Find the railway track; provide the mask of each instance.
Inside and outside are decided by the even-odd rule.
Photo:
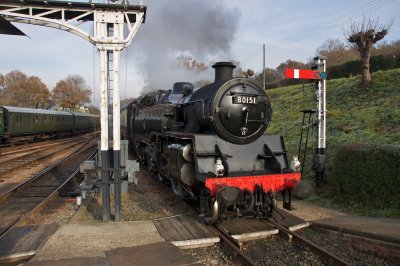
[[[39,143],[30,144],[12,147],[13,148],[0,148],[0,156],[2,157],[0,160],[0,164],[6,158],[10,158],[19,154],[24,153],[37,151],[43,149],[47,147],[59,145],[64,143],[73,141],[76,137],[72,138],[70,138],[58,140],[48,141],[43,142]]]
[[[226,254],[228,255],[238,259],[243,265],[250,266],[256,265],[256,263],[249,258],[246,254],[244,254],[240,248],[240,243],[236,240],[228,233],[223,230],[219,229],[217,226],[213,226],[213,227],[218,234],[221,240],[221,244],[224,246]]]
[[[309,248],[313,252],[319,256],[329,265],[351,265],[334,254],[327,250],[320,247],[314,243],[303,237],[299,234],[295,232],[291,231],[282,225],[271,219],[263,221],[271,225],[280,231],[282,236],[286,236],[289,241],[293,239],[294,240],[303,246]],[[253,266],[258,264],[254,261],[241,250],[241,243],[235,239],[227,232],[221,229],[217,226],[213,226],[213,227],[220,237],[223,248],[225,254],[240,261],[241,264],[248,266]]]
[[[320,247],[311,241],[305,238],[299,234],[295,232],[291,231],[272,219],[270,218],[266,222],[271,224],[281,232],[287,236],[289,240],[293,239],[294,240],[305,247],[309,248],[311,251],[315,253],[321,257],[326,261],[327,265],[352,265],[350,264],[326,249]]]
[[[72,150],[72,152],[79,149],[82,144],[85,143],[86,139],[78,138],[69,139],[61,141],[43,146],[33,147],[16,151],[9,152],[2,156],[0,160],[0,183],[12,178],[17,173],[15,172],[21,173],[22,171],[31,169],[45,162],[53,157],[57,156],[61,154],[67,150]]]
[[[33,214],[37,212],[67,183],[79,172],[79,164],[95,154],[98,145],[88,140],[82,143],[75,153],[69,156],[39,173],[32,178],[16,187],[4,195],[0,199],[0,239],[18,225],[23,225],[29,218]]]

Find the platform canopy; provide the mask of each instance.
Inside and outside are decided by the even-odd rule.
[[[87,22],[94,21],[94,10],[111,11],[115,12],[120,11],[124,11],[126,15],[126,21],[130,23],[135,23],[137,20],[137,12],[140,11],[142,23],[145,21],[146,10],[146,6],[121,4],[113,3],[114,4],[84,2],[68,1],[54,1],[32,0],[0,0],[0,34],[19,35],[25,35],[23,32],[9,22],[18,22],[39,25],[56,28],[60,28],[66,30],[67,27],[63,28],[63,23],[58,23],[55,26],[52,22],[57,20],[66,22],[71,21],[82,23]]]

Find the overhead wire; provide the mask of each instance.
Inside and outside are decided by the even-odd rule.
[[[344,22],[350,18],[357,18],[363,15],[367,12],[371,12],[388,5],[393,3],[397,0],[385,0],[377,2],[372,1],[361,6],[352,9],[339,16],[323,22],[316,26],[307,29],[295,34],[284,37],[274,42],[269,42],[269,46],[280,46],[286,44],[291,44],[312,36],[317,32],[329,30],[339,26],[343,25]]]
[[[317,32],[330,30],[334,28],[342,25],[350,18],[354,19],[359,17],[363,15],[368,12],[371,12],[378,9],[390,4],[391,4],[397,0],[385,0],[379,1],[373,0],[366,3],[351,9],[339,16],[332,18],[317,25],[292,35],[286,36],[276,41],[270,42],[265,42],[271,47],[276,47],[284,45],[292,44],[304,39],[314,36]],[[246,57],[248,60],[257,56],[262,53],[261,48],[256,48],[250,52]]]
[[[378,6],[374,8],[366,10],[362,10],[358,12],[351,17],[345,18],[332,25],[328,25],[324,26],[319,29],[307,32],[302,35],[297,37],[298,38],[292,38],[290,43],[294,43],[298,41],[315,35],[316,32],[325,31],[326,31],[330,30],[339,26],[343,26],[344,23],[350,19],[353,19],[361,17],[365,15],[365,12],[370,12],[378,9],[384,6],[392,3],[397,0],[390,0],[390,1],[381,6]]]
[[[351,15],[360,11],[365,12],[367,8],[370,8],[372,4],[372,7],[380,3],[375,0],[374,0],[370,2],[357,7],[350,10],[337,17],[332,18],[324,22],[320,23],[317,25],[307,29],[306,33],[311,32],[309,31],[319,30],[319,29],[330,25],[331,23],[335,23],[342,20],[343,18],[346,19]],[[301,33],[298,33],[281,38],[280,40],[289,40],[296,37],[301,36],[305,33],[303,32],[299,32]],[[386,1],[388,0],[383,0]]]
[[[307,29],[307,30],[291,35],[282,38],[278,41],[271,43],[271,45],[277,45],[283,42],[287,43],[290,41],[294,42],[298,40],[306,37],[310,35],[314,35],[314,33],[322,30],[327,30],[338,26],[343,24],[349,17],[357,17],[366,12],[373,11],[381,7],[391,3],[396,0],[385,0],[381,2],[370,2],[359,7],[353,9],[345,13],[340,16],[336,17],[324,22],[320,23],[316,26]]]

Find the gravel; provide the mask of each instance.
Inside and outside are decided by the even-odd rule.
[[[129,221],[148,220],[192,212],[194,211],[188,204],[175,196],[168,186],[162,183],[145,171],[138,173],[139,181],[137,186],[130,185],[128,194],[124,194],[122,198],[122,221]],[[289,242],[287,238],[279,235],[275,235],[265,239],[247,242],[242,245],[242,250],[258,265],[327,265],[327,262],[311,251],[294,241]],[[400,265],[395,261],[374,256],[359,251],[343,240],[309,228],[297,231],[303,236],[320,246],[327,249],[351,264],[356,265]],[[242,265],[236,259],[228,257],[219,243],[211,247],[183,250],[191,255],[200,262],[206,265]],[[64,223],[68,221],[75,211],[75,201],[67,198],[55,200],[51,203],[53,211],[40,216],[41,221],[46,223],[53,222]],[[293,201],[296,209],[293,213],[307,220],[319,219],[344,214],[315,206],[303,201]],[[102,221],[101,196],[97,193],[89,205],[87,211],[80,220],[83,222]]]
[[[141,171],[138,175],[138,186],[129,185],[127,195],[126,193],[122,195],[121,204],[122,221],[129,221],[148,220],[166,217],[181,214],[193,212],[190,206],[180,199],[176,197],[169,187],[165,184],[158,181],[155,177],[144,171]],[[102,220],[102,213],[101,204],[102,200],[101,196],[98,192],[88,207],[88,211],[82,218],[83,221],[98,220]],[[113,196],[111,199],[111,203],[113,203]],[[113,214],[113,205],[111,211]]]

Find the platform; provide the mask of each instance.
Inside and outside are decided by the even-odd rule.
[[[186,215],[181,215],[153,220],[155,226],[162,237],[173,244],[182,248],[195,248],[199,247],[210,246],[220,241],[218,234],[212,226],[206,226],[200,218],[195,214],[184,214]],[[217,227],[220,229],[228,233],[239,242],[243,242],[253,240],[262,239],[279,232],[279,230],[274,227],[269,223],[252,218],[234,218],[223,222]],[[284,216],[284,220],[278,213],[274,213],[273,218],[284,226],[293,231],[309,226],[309,223],[283,210],[278,211]]]
[[[227,221],[220,225],[219,228],[228,233],[234,238],[240,242],[244,242],[253,240],[262,239],[274,234],[278,234],[279,230],[264,220],[259,220],[252,218],[247,219],[243,218],[241,219],[235,219]],[[277,212],[273,212],[272,218],[283,226],[287,228],[292,231],[295,231],[309,226],[310,224],[302,219],[293,215],[288,212],[278,208],[279,215]]]
[[[393,243],[400,244],[400,219],[390,218],[367,217],[355,216],[338,216],[340,217],[335,217],[312,221],[312,226],[341,232],[359,236],[373,239],[381,241]]]
[[[151,244],[129,247],[113,249],[105,252],[106,257],[75,258],[43,261],[33,261],[22,264],[28,266],[54,266],[52,265],[63,266],[79,265],[90,266],[128,266],[133,265],[137,266],[160,265],[166,266],[187,265],[204,265],[199,263],[191,256],[185,253],[179,248],[168,242],[157,242]]]
[[[202,221],[196,214],[184,214],[186,215],[181,215],[153,220],[155,226],[160,234],[165,240],[170,242],[179,247],[184,248],[192,248],[210,246],[220,241],[218,234],[208,226],[206,226]]]
[[[278,208],[277,209],[278,212],[273,212],[272,214],[272,218],[291,231],[295,231],[310,226],[310,223],[296,216],[285,210]]]
[[[43,261],[67,259],[105,257],[105,252],[116,248],[136,246],[165,241],[159,234],[151,221],[135,221],[133,222],[122,222],[118,223],[112,222],[106,223],[98,222],[75,224],[65,224],[51,237],[32,260],[35,261]]]
[[[121,248],[105,252],[110,265],[127,266],[135,265],[136,266],[163,265],[164,266],[189,265],[204,265],[197,262],[192,256],[185,253],[179,248],[172,244],[168,242],[160,242],[156,243],[133,247],[127,248]]]
[[[218,226],[219,229],[224,231],[229,234],[235,239],[239,242],[244,242],[252,240],[261,239],[265,238],[272,235],[276,234],[280,231],[271,225],[265,222],[254,219],[232,219],[234,220],[227,221],[222,224]]]
[[[34,256],[40,249],[48,239],[52,235],[56,232],[59,227],[59,224],[45,224],[43,225],[30,225],[18,227],[11,229],[6,235],[1,238],[0,245],[0,263],[7,262],[15,261],[23,259],[28,259]]]

